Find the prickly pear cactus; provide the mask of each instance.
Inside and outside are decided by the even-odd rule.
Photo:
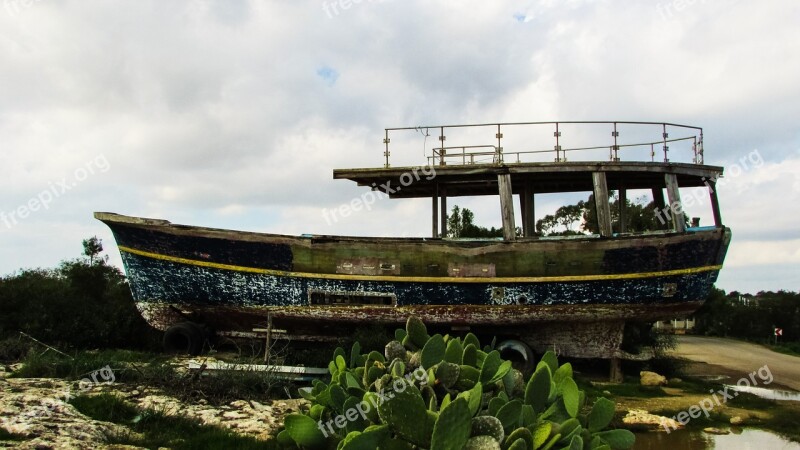
[[[496,442],[503,442],[505,435],[503,426],[500,420],[496,417],[487,415],[488,416],[480,416],[472,418],[471,425],[471,436],[479,436],[484,435],[491,436]]]
[[[500,443],[491,436],[483,435],[475,436],[469,439],[464,447],[464,450],[501,450]]]
[[[277,434],[276,442],[283,448],[360,450],[364,449],[493,450],[534,450],[548,448],[590,448],[627,449],[634,445],[634,436],[629,430],[607,430],[614,415],[614,402],[604,398],[597,399],[592,406],[586,405],[586,396],[574,381],[570,363],[560,365],[557,356],[551,352],[544,354],[532,375],[527,379],[497,352],[494,344],[483,346],[474,334],[468,333],[464,338],[429,334],[425,324],[416,317],[409,317],[405,328],[395,331],[395,339],[387,343],[383,353],[362,354],[360,345],[354,343],[349,353],[337,347],[329,366],[330,380],[315,380],[311,388],[301,388],[300,395],[311,403],[302,413],[287,416],[284,429]]]
[[[404,360],[406,356],[406,350],[404,346],[400,342],[396,341],[391,341],[385,345],[385,353],[384,353],[386,361],[392,361],[396,359]]]
[[[438,366],[435,371],[436,378],[439,383],[446,388],[451,388],[455,385],[459,378],[460,372],[460,367],[459,365],[443,361]]]
[[[427,328],[421,320],[413,316],[412,316],[407,320],[406,327],[407,336],[411,344],[412,344],[418,349],[422,349],[430,338],[427,332]]]

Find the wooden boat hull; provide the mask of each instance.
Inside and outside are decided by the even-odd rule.
[[[526,331],[536,324],[573,322],[621,324],[628,320],[656,320],[691,314],[707,296],[720,270],[730,238],[730,229],[710,227],[683,232],[617,236],[603,239],[596,237],[521,239],[517,241],[367,238],[318,236],[297,237],[173,225],[165,221],[96,213],[112,229],[120,249],[135,301],[148,322],[161,330],[191,314],[222,333],[246,335],[266,323],[267,313],[288,323],[310,323],[319,328],[347,323],[401,323],[412,313],[432,324]]]

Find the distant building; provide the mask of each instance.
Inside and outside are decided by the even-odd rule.
[[[659,321],[654,324],[654,328],[668,333],[679,334],[685,334],[690,331],[695,327],[695,319],[693,316],[688,318]]]
[[[743,306],[751,306],[755,307],[759,306],[760,299],[758,297],[751,294],[742,294],[736,291],[734,291],[728,294],[728,298],[733,302],[737,303]]]

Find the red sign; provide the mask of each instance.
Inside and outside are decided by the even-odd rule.
[[[782,328],[775,328],[774,331],[774,335],[777,336],[782,336],[783,332]]]

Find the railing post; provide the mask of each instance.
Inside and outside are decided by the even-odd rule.
[[[501,131],[501,125],[497,123],[497,131],[496,135],[497,141],[497,146],[496,150],[497,158],[498,163],[502,164],[503,162],[503,151],[501,144],[501,140],[503,136],[502,132]]]
[[[555,162],[562,162],[561,155],[560,157],[561,152],[560,139],[561,133],[559,130],[559,123],[557,122],[555,123],[556,127],[556,131],[554,132],[554,136],[556,139],[556,143],[555,147],[556,155]]]
[[[618,123],[614,122],[614,129],[612,133],[612,135],[614,139],[614,144],[612,148],[612,152],[611,161],[615,161],[617,162],[619,161],[618,152],[619,148],[618,143],[618,138],[619,134],[617,130],[617,124]]]
[[[384,153],[385,159],[385,168],[389,168],[390,167],[389,160],[389,154],[390,156],[389,147],[389,141],[390,143],[389,134],[389,130],[385,128],[385,137],[383,141],[385,145],[385,149]]]
[[[664,162],[667,163],[669,162],[667,151],[668,153],[668,149],[667,142],[668,134],[666,131],[666,124],[662,123],[662,131],[663,129],[662,136],[663,140]]]
[[[444,146],[446,138],[444,134],[444,126],[440,127],[440,134],[439,138],[440,144],[442,151],[440,154],[440,165],[445,165],[444,160],[444,155],[443,157],[444,151]]]
[[[703,140],[703,132],[701,128],[697,152],[698,157],[697,164],[704,164]]]

